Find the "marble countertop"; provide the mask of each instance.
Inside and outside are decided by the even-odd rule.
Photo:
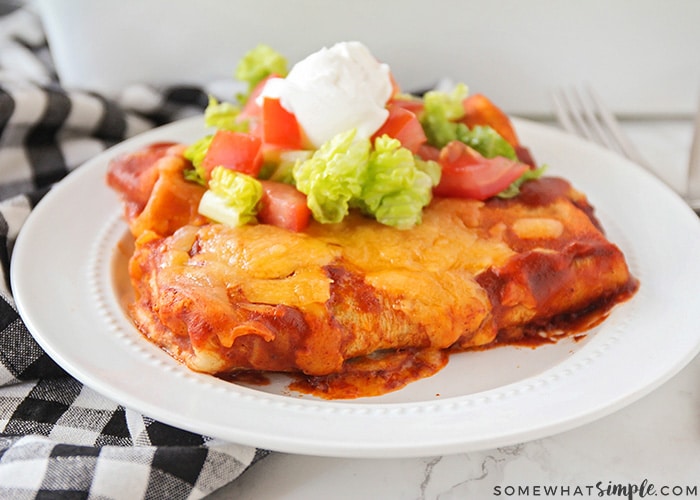
[[[406,459],[361,459],[329,458],[273,453],[259,462],[235,482],[212,495],[210,499],[261,499],[372,498],[395,499],[506,498],[642,498],[647,497],[700,498],[700,355],[677,375],[647,396],[611,415],[569,431],[546,438],[507,447],[454,455]],[[691,120],[631,121],[623,124],[632,140],[660,176],[680,192],[684,188],[692,131]]]

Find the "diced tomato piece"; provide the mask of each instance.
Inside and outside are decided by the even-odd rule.
[[[291,185],[273,181],[263,180],[261,182],[263,189],[263,193],[257,217],[261,223],[269,224],[294,231],[301,231],[307,227],[311,216],[311,212],[307,205],[307,201],[306,196]]]
[[[418,149],[416,153],[420,158],[427,161],[430,160],[434,161],[438,161],[440,156],[440,149],[427,143],[423,143]]]
[[[466,124],[469,128],[479,125],[492,127],[498,133],[510,144],[515,147],[519,145],[519,140],[509,117],[489,99],[481,94],[473,94],[464,99],[463,103],[465,114],[461,121]]]
[[[259,82],[251,92],[239,116],[240,119],[259,120],[262,112],[261,106],[256,102],[258,97],[259,97],[269,79],[279,77],[279,75],[272,74]]]
[[[401,93],[401,89],[400,86],[397,81],[392,72],[389,72],[389,77],[391,82],[392,88],[391,98]]]
[[[254,120],[249,120],[248,125],[248,134],[257,137],[262,141],[262,136],[263,132],[261,123],[259,119],[252,119]]]
[[[438,196],[467,198],[479,200],[485,200],[496,195],[507,188],[525,172],[530,168],[525,164],[502,157],[486,158],[465,144],[459,141],[452,141],[441,150],[439,160],[442,167],[442,173],[440,182],[434,189],[434,194]]]
[[[400,141],[404,148],[416,153],[422,144],[426,143],[427,139],[420,122],[414,113],[402,107],[391,105],[388,107],[389,115],[387,119],[377,132],[373,135],[372,140],[385,134]]]
[[[263,99],[262,112],[262,139],[265,144],[273,145],[285,149],[302,149],[302,136],[299,125],[295,115],[286,110],[281,104],[280,99],[267,97]]]
[[[412,112],[419,118],[424,110],[424,103],[421,99],[415,98],[397,98],[389,100],[388,107],[400,107]]]
[[[215,134],[203,160],[202,165],[208,177],[210,173],[215,167],[220,166],[234,170],[256,177],[260,171],[263,161],[261,146],[262,142],[260,138],[250,134],[220,129]]]

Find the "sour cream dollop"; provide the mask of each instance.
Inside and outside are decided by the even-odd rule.
[[[370,138],[389,117],[385,106],[394,91],[388,65],[379,62],[361,42],[351,41],[338,43],[329,48],[323,48],[295,64],[285,79],[277,78],[270,79],[261,93],[261,97],[276,97],[287,111],[293,113],[312,145],[318,147],[339,133],[356,128],[356,138]]]

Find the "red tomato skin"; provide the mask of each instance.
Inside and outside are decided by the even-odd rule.
[[[433,161],[438,161],[440,156],[440,149],[427,143],[423,143],[418,149],[416,153],[420,158],[426,161],[432,160]]]
[[[440,181],[433,191],[436,196],[465,198],[483,201],[496,195],[505,189],[522,175],[530,166],[502,157],[486,158],[459,141],[452,141],[441,150],[439,161],[442,167],[442,173]]]
[[[303,231],[308,226],[311,216],[311,212],[307,205],[306,195],[297,190],[294,186],[274,181],[262,180],[263,194],[257,216],[259,222],[276,226],[297,232]]]
[[[490,100],[482,94],[473,94],[464,99],[463,104],[465,115],[461,121],[471,128],[478,125],[486,126],[490,126],[497,132],[510,144],[515,148],[520,144],[515,130],[509,117],[498,107]]]
[[[424,110],[424,103],[421,99],[413,98],[392,98],[387,105],[387,107],[400,107],[412,112],[418,117],[420,117]]]
[[[239,115],[239,119],[259,120],[261,115],[261,106],[256,102],[262,92],[267,82],[272,78],[277,78],[280,76],[272,73],[258,83],[251,92],[244,106]]]
[[[265,144],[273,145],[283,149],[297,150],[303,148],[302,137],[298,121],[295,116],[283,107],[279,99],[267,97],[263,99],[262,112],[262,139]]]
[[[220,129],[215,134],[204,158],[202,164],[208,178],[210,173],[215,167],[220,166],[234,170],[256,177],[259,173],[263,163],[262,148],[262,142],[260,138],[251,134]]]
[[[401,93],[401,89],[399,84],[392,72],[389,72],[389,76],[392,88],[391,97],[392,98],[397,95]]]
[[[415,154],[419,149],[427,140],[427,138],[420,122],[415,114],[406,108],[400,106],[388,105],[389,115],[387,119],[377,132],[373,136],[371,141],[385,134],[400,141],[404,148],[408,149]]]

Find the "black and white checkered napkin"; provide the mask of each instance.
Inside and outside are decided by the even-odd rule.
[[[9,272],[14,240],[33,207],[51,187],[73,169],[110,146],[147,129],[203,110],[208,98],[205,89],[185,87],[158,89],[138,85],[125,90],[121,98],[111,100],[90,91],[62,89],[54,74],[39,21],[31,12],[22,8],[0,17],[0,498],[40,498],[159,499],[200,498],[234,480],[266,452],[173,428],[115,403],[73,379],[43,352],[20,319],[12,300]]]

